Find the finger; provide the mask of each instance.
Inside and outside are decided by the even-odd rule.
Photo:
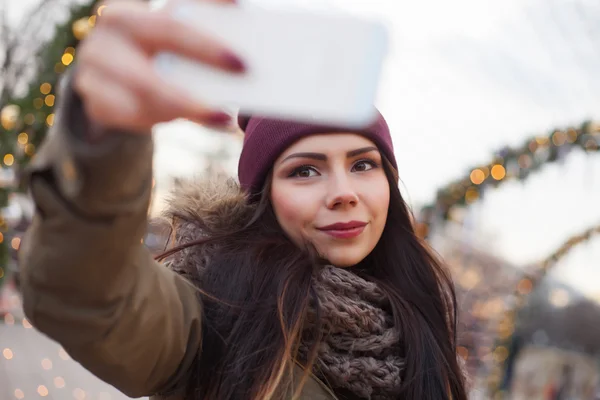
[[[78,71],[78,76],[75,82],[76,90],[83,96],[86,115],[93,121],[107,128],[126,130],[132,133],[147,134],[151,132],[151,127],[159,123],[171,121],[176,113],[166,113],[164,107],[158,107],[154,109],[146,108],[140,103],[137,95],[122,85],[109,78],[93,67]],[[196,112],[189,120],[212,127],[222,129],[230,126],[231,117],[225,113],[206,110],[204,114]]]
[[[137,42],[141,44],[149,55],[162,51],[167,51],[175,53],[187,58],[194,59],[223,70],[239,73],[245,71],[245,65],[239,57],[216,40],[207,35],[202,33],[186,24],[173,19],[169,14],[163,11],[152,12],[146,7],[140,7],[137,3],[125,2],[112,4],[104,10],[102,17],[103,23],[130,36]]]
[[[84,105],[86,114],[91,120],[108,128],[116,128],[125,129],[134,133],[148,133],[151,126],[153,125],[151,121],[145,121],[141,107],[136,95],[121,85],[116,84],[110,79],[96,69],[92,68],[82,68],[76,73],[74,82],[75,88],[84,100]]]
[[[111,77],[122,85],[128,88],[142,100],[142,107],[147,110],[150,106],[153,110],[152,115],[156,118],[156,122],[162,122],[178,118],[184,118],[212,125],[221,125],[228,124],[231,119],[228,115],[211,110],[165,82],[156,72],[147,56],[133,44],[121,39],[115,33],[105,32],[91,38],[79,54],[80,61],[95,68],[104,75]],[[97,53],[105,48],[107,52]]]

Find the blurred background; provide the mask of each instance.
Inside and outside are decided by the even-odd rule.
[[[600,2],[596,0],[369,0],[246,0],[249,6],[274,7],[298,7],[322,12],[341,11],[385,20],[392,35],[391,51],[387,60],[377,104],[390,123],[399,166],[403,194],[413,209],[418,232],[444,257],[454,275],[459,297],[459,351],[469,369],[472,399],[600,399],[600,81]],[[76,45],[94,26],[95,2],[78,0],[0,0],[0,209],[0,399],[125,399],[81,368],[60,347],[34,331],[21,312],[15,286],[16,254],[34,207],[17,181],[20,171],[34,155],[54,117],[55,89],[58,78],[76,58]],[[243,135],[212,131],[182,120],[156,127],[155,190],[146,244],[159,253],[164,243],[165,226],[158,219],[167,193],[178,180],[218,171],[234,175]]]

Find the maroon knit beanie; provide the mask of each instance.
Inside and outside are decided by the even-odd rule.
[[[378,111],[376,119],[369,127],[361,129],[328,126],[259,117],[239,115],[238,124],[245,134],[242,150],[238,166],[238,176],[242,188],[249,193],[256,194],[262,189],[266,176],[281,153],[299,139],[311,134],[343,132],[351,132],[363,135],[373,141],[397,170],[397,165],[394,153],[392,141],[388,125],[382,115]]]

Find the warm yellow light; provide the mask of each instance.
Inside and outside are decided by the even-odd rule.
[[[62,58],[61,56],[61,61],[63,65],[68,66],[73,62],[74,58],[74,56],[70,54],[66,53],[68,54],[63,54]]]
[[[11,241],[11,247],[16,250],[18,250],[20,246],[21,240],[19,237],[14,237]]]
[[[46,119],[46,124],[49,126],[53,126],[54,122],[54,117],[56,116],[52,113],[53,114],[49,114]]]
[[[555,146],[561,146],[565,144],[567,140],[567,136],[564,132],[560,131],[556,131],[553,135],[552,137],[552,141]]]
[[[63,378],[61,377],[55,377],[53,381],[56,388],[64,388],[66,384]]]
[[[3,235],[0,231],[0,243],[2,243],[4,239]]]
[[[13,155],[9,153],[4,156],[3,161],[5,165],[9,166],[13,165],[14,161],[14,157]]]
[[[50,93],[52,89],[52,85],[49,83],[43,83],[40,87],[40,92],[45,95],[46,95]]]
[[[42,397],[44,397],[48,395],[49,394],[48,390],[45,385],[40,385],[37,390],[38,394]]]
[[[14,393],[15,397],[18,399],[22,399],[24,398],[24,394],[22,390],[18,389],[16,389]]]
[[[44,100],[45,104],[49,107],[53,107],[55,102],[55,96],[50,94],[51,95],[47,95]]]
[[[7,130],[11,130],[14,129],[18,121],[21,110],[19,106],[12,104],[3,107],[0,112],[0,122],[3,128]]]
[[[22,132],[18,135],[17,139],[19,144],[23,145],[27,144],[28,140],[28,136],[27,133],[23,132]]]
[[[470,173],[470,178],[472,183],[478,185],[482,183],[485,179],[485,174],[483,170],[479,169],[475,169]]]
[[[73,56],[75,56],[75,51],[76,51],[74,47],[70,47],[66,48],[64,52],[65,54],[69,54]]]
[[[42,368],[45,370],[51,370],[53,365],[51,360],[47,358],[46,358],[41,361]]]
[[[100,16],[102,16],[102,13],[106,7],[106,5],[101,5],[103,6],[98,7],[97,11],[97,15]]]
[[[76,400],[84,400],[86,396],[85,391],[80,388],[77,388],[73,390],[73,395]]]
[[[2,353],[5,359],[10,360],[12,359],[14,355],[11,349],[7,348],[5,348]]]
[[[506,171],[503,165],[497,164],[492,167],[491,172],[492,177],[496,180],[502,180],[506,175]]]
[[[92,26],[89,18],[83,17],[74,22],[72,26],[72,30],[73,34],[77,40],[81,40],[85,38],[89,33]]]

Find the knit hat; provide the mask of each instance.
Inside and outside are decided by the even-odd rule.
[[[314,125],[308,123],[266,118],[257,116],[249,116],[239,115],[238,124],[244,132],[244,142],[238,166],[238,176],[242,188],[249,193],[256,194],[261,190],[265,179],[274,162],[284,150],[300,139],[311,134],[349,132],[360,134],[373,141],[380,150],[397,170],[397,164],[394,154],[393,145],[388,126],[381,113],[377,112],[376,120],[370,125],[362,129],[348,128],[341,126]]]

